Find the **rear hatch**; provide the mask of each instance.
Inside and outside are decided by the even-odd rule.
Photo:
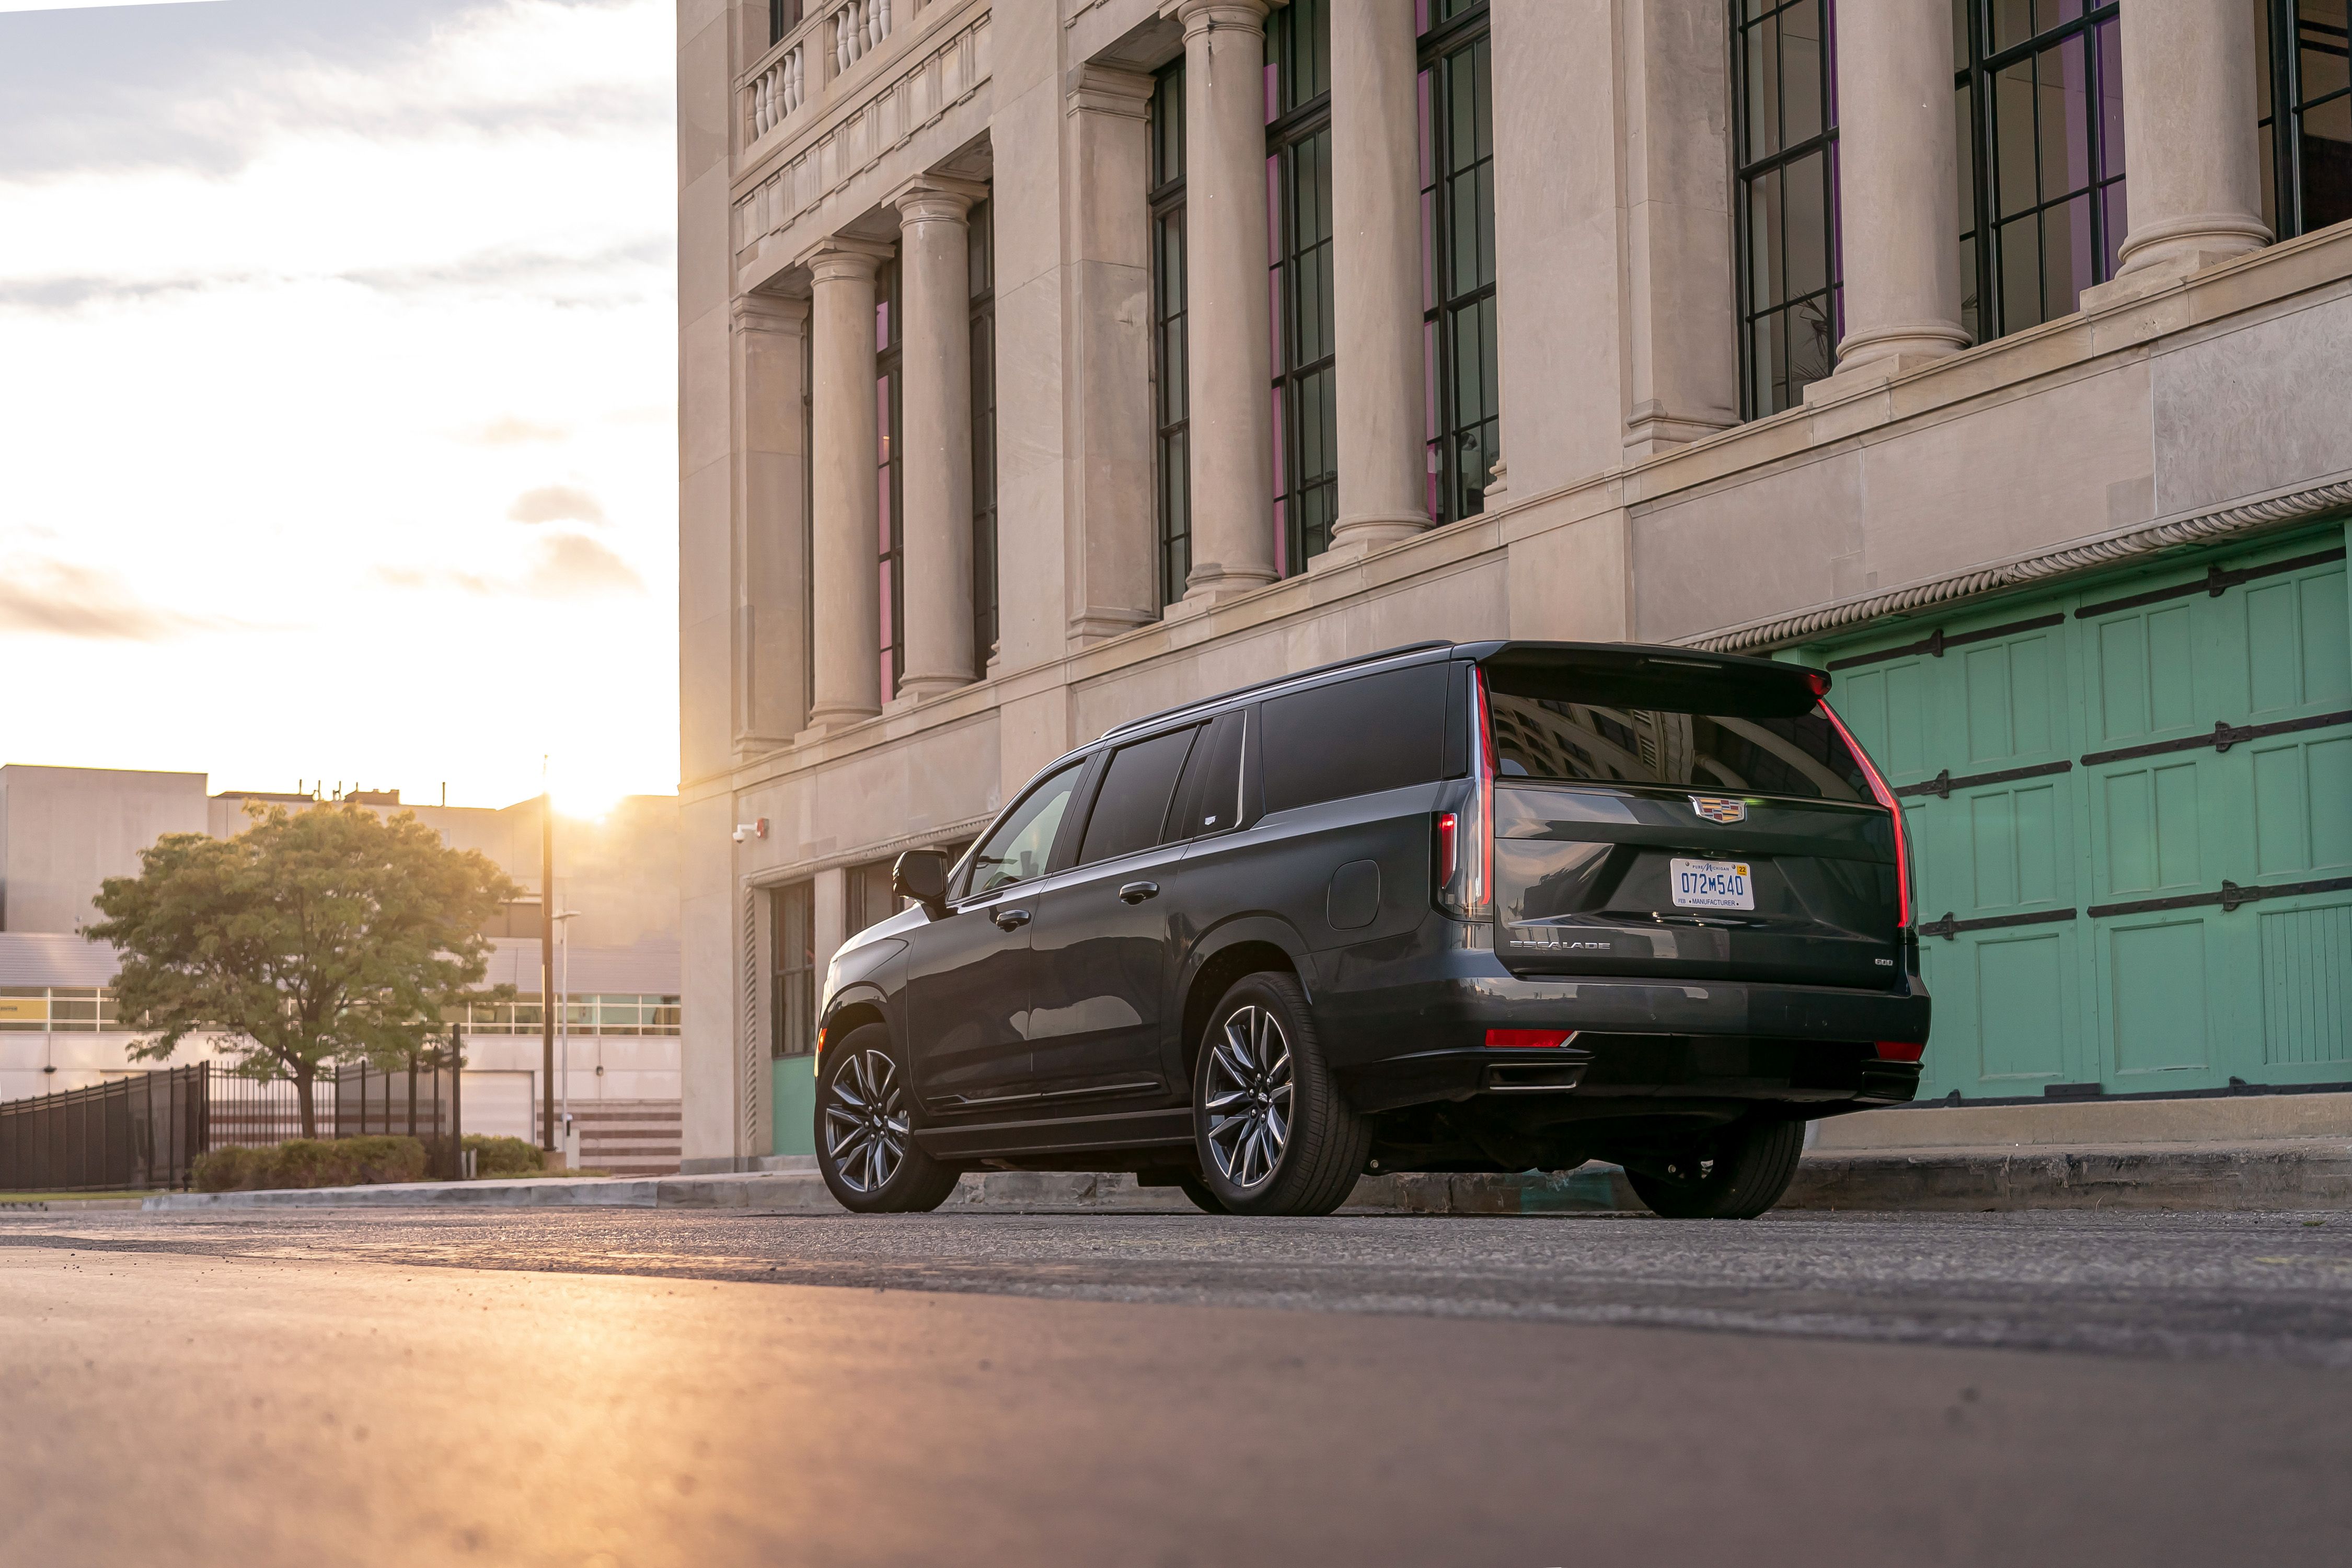
[[[1675,650],[1511,644],[1481,663],[1493,795],[1496,949],[1514,973],[1748,980],[1887,988],[1903,979],[1902,926],[1908,918],[1898,822],[1883,783],[1821,700],[1828,678],[1800,667]]]

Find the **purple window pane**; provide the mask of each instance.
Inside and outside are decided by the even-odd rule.
[[[2091,182],[2087,47],[2082,34],[2064,40],[2057,49],[2042,57],[2042,178],[2044,197],[2085,188]]]
[[[1288,363],[1284,347],[1282,296],[1282,269],[1278,266],[1268,271],[1268,321],[1271,367],[1278,375],[1287,369]]]
[[[1281,262],[1284,238],[1281,206],[1281,174],[1279,155],[1270,155],[1266,161],[1266,205],[1268,259],[1270,266]]]
[[[1420,224],[1421,253],[1424,310],[1434,308],[1439,300],[1434,258],[1434,192],[1424,188],[1420,199]]]
[[[1287,489],[1285,460],[1286,453],[1283,388],[1276,386],[1271,394],[1273,444],[1273,462],[1274,489],[1277,498],[1286,493]]]
[[[893,614],[893,563],[885,557],[878,564],[878,622],[881,644],[886,649],[895,645],[896,640]]]
[[[2043,320],[2053,320],[2075,311],[2081,291],[2097,280],[2091,217],[2091,196],[2084,195],[2046,210],[2042,215]]]
[[[877,353],[888,349],[890,342],[889,302],[887,299],[877,302],[876,310],[876,346]]]
[[[1433,441],[1441,434],[1436,390],[1438,383],[1440,346],[1436,322],[1424,321],[1424,400],[1425,433]]]
[[[1416,36],[1424,34],[1429,30],[1430,21],[1430,0],[1415,0],[1414,8]]]
[[[1416,84],[1417,115],[1417,146],[1420,186],[1426,192],[1434,183],[1433,140],[1431,135],[1432,117],[1431,100],[1432,76],[1428,69],[1418,72]]]
[[[2123,108],[2123,75],[2119,56],[2119,28],[2112,20],[2096,27],[2100,99],[2101,173],[2104,178],[2115,178],[2124,174],[2126,143]],[[2257,71],[2257,77],[2266,79],[2267,71]]]

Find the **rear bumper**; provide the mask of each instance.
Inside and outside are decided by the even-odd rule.
[[[1430,945],[1425,940],[1378,964],[1355,951],[1319,955],[1311,995],[1325,1051],[1359,1107],[1368,1110],[1493,1093],[1491,1068],[1583,1056],[1585,1068],[1563,1092],[1584,1100],[1769,1100],[1806,1105],[1812,1114],[1906,1101],[1916,1094],[1919,1065],[1877,1059],[1875,1041],[1927,1042],[1931,1001],[1915,975],[1894,989],[1870,990],[1717,980],[1670,983],[1654,980],[1513,975],[1489,950]],[[1579,1037],[1565,1048],[1488,1050],[1485,1032],[1493,1029],[1575,1029]]]

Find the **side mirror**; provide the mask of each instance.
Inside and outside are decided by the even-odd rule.
[[[890,882],[894,895],[918,902],[933,920],[942,918],[946,912],[946,883],[950,862],[946,853],[938,849],[919,848],[904,851],[895,861]]]

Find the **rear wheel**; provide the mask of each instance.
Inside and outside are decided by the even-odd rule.
[[[1656,1214],[1670,1218],[1752,1218],[1767,1211],[1784,1194],[1793,1179],[1803,1144],[1803,1123],[1792,1120],[1737,1123],[1665,1154],[1626,1165],[1627,1179],[1636,1194]]]
[[[1303,990],[1286,973],[1247,975],[1230,989],[1212,1016],[1194,1068],[1194,1123],[1202,1184],[1227,1213],[1252,1215],[1329,1214],[1346,1201],[1365,1165],[1371,1138],[1370,1124],[1347,1105],[1324,1060]]]
[[[869,1023],[854,1029],[824,1054],[815,1116],[815,1139],[820,1172],[833,1195],[846,1208],[858,1213],[924,1212],[936,1208],[954,1188],[960,1173],[927,1156],[911,1137],[911,1092],[886,1026]]]

